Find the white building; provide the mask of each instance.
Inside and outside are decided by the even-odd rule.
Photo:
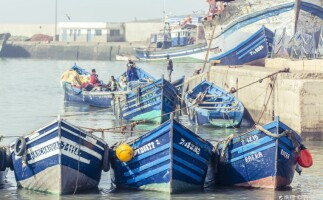
[[[107,42],[114,41],[112,42],[120,41],[124,41],[124,28],[123,24],[117,23],[111,23],[93,22],[89,23],[81,22],[64,22],[58,24],[59,34],[60,41],[67,42]]]

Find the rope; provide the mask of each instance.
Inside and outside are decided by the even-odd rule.
[[[264,103],[264,108],[258,119],[257,123],[255,124],[259,124],[259,123],[263,115],[267,108],[269,101],[274,89],[276,80],[277,80],[277,76],[279,75],[276,75],[274,80],[273,83],[272,87],[267,100],[265,104]],[[267,94],[267,91],[266,92]]]
[[[230,125],[235,129],[238,129],[231,123],[231,119],[228,113],[226,112],[222,112],[225,114],[226,114],[229,120]],[[223,114],[223,116],[224,121],[225,119]],[[232,119],[232,121],[233,121],[233,120]]]
[[[80,166],[80,155],[81,147],[80,146],[81,142],[81,138],[79,136],[79,140],[78,147],[79,147],[78,154],[78,167],[77,176],[75,188],[73,195],[75,195],[77,191],[78,185],[79,176]],[[81,132],[80,133],[81,135]]]
[[[237,92],[239,90],[243,89],[259,82],[260,83],[264,80],[273,76],[280,73],[287,73],[289,72],[289,68],[284,68],[286,69],[280,70],[267,76],[257,80],[242,87],[237,89],[232,88],[230,92],[231,94],[232,92],[232,94]]]
[[[292,140],[293,146],[294,146],[294,150],[295,152],[299,152],[301,144],[298,142],[294,135],[290,130],[286,130],[283,132],[279,134],[274,134],[269,131],[265,129],[261,126],[259,125],[255,125],[255,129],[256,129],[264,133],[269,136],[277,139],[285,136],[288,136],[289,139]]]
[[[223,162],[225,161],[225,152],[229,143],[230,143],[234,136],[234,134],[232,134],[228,136],[225,140],[223,144],[223,146],[220,157],[220,161]]]
[[[100,133],[109,132],[120,133],[124,134],[128,126],[132,127],[132,129],[134,129],[136,125],[140,124],[145,123],[154,119],[165,116],[170,114],[175,113],[188,108],[197,106],[197,104],[193,104],[190,106],[188,106],[181,108],[175,110],[161,115],[144,120],[136,121],[129,124],[126,124],[121,126],[109,128],[100,128],[96,129],[87,127],[79,127],[88,130],[90,130],[91,133],[96,132],[102,132]],[[130,133],[137,132],[135,131],[131,130]],[[141,133],[145,131],[140,131]],[[120,131],[116,130],[119,129],[120,129]]]

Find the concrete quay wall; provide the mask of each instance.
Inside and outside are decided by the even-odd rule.
[[[279,116],[282,121],[295,130],[308,140],[323,140],[323,72],[302,72],[296,71],[288,73],[282,73],[252,85],[243,89],[237,91],[235,94],[243,103],[250,117],[256,122],[260,119],[259,124],[265,124],[273,120],[273,116]],[[210,72],[205,73],[198,76],[193,77],[186,81],[184,88],[191,89],[203,79],[207,79],[212,82],[228,91],[233,87],[236,89],[242,87],[278,71],[279,69],[247,66],[232,67],[219,66],[211,68]],[[272,86],[274,88],[270,96]]]
[[[134,48],[143,44],[139,43],[116,42],[106,43],[73,43],[53,42],[49,43],[43,42],[7,42],[3,49],[2,54],[3,57],[12,58],[26,58],[49,59],[74,60],[115,60],[117,55],[134,55]]]

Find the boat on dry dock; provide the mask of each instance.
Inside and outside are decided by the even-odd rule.
[[[217,151],[218,163],[217,162],[216,182],[220,185],[232,185],[248,187],[265,188],[279,188],[287,186],[291,184],[296,170],[300,171],[299,164],[303,167],[310,167],[312,164],[312,159],[308,151],[304,146],[301,137],[294,131],[276,117],[274,121],[263,126],[258,126],[252,131],[233,137],[233,135],[230,136],[220,144]]]
[[[205,179],[208,168],[208,165],[211,161],[211,157],[213,153],[213,145],[199,136],[172,118],[158,127],[144,135],[136,139],[124,143],[119,146],[120,142],[112,146],[110,151],[111,155],[111,174],[113,184],[118,188],[122,188],[159,191],[170,193],[184,192],[203,189]],[[129,158],[124,162],[118,159],[128,150],[134,151],[134,156]],[[120,146],[125,144],[129,145],[128,149],[117,150]]]
[[[109,167],[103,164],[108,158],[108,146],[103,140],[73,125],[62,119],[58,118],[57,120],[37,130],[32,133],[19,138],[11,145],[10,149],[14,172],[18,186],[27,189],[58,194],[71,194],[78,191],[83,191],[89,189],[97,188],[101,178],[101,170],[109,171]]]

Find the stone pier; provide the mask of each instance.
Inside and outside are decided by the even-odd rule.
[[[278,65],[274,60],[269,60],[265,63],[271,63],[271,66],[262,67],[252,66],[213,66],[208,72],[188,79],[185,83],[184,88],[191,89],[203,79],[207,79],[212,82],[228,91],[232,89],[238,89],[249,84],[278,71],[282,69],[286,66],[290,68],[290,72],[286,73],[281,73],[237,91],[235,94],[243,103],[253,121],[262,124],[272,121],[274,116],[279,116],[282,121],[295,130],[308,140],[323,140],[323,71],[317,69],[323,69],[323,60],[301,61],[297,61],[303,66],[294,68],[295,61],[284,61],[282,65],[278,66],[282,61],[280,59]],[[314,69],[316,70],[305,70],[307,69]]]

